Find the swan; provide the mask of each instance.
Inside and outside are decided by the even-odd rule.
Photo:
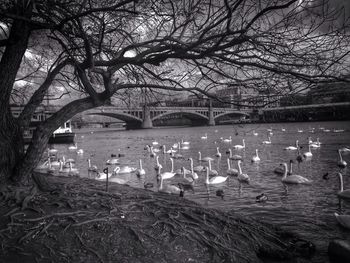
[[[201,136],[201,139],[206,140],[207,138],[207,134],[206,132],[204,136]]]
[[[284,174],[281,180],[283,183],[290,184],[307,184],[312,182],[312,181],[306,178],[299,175],[292,174],[288,176],[287,175],[288,172],[287,163],[284,163],[280,165],[283,165],[285,169]]]
[[[284,132],[287,130],[284,128],[282,128],[281,131]]]
[[[272,132],[272,127],[269,127],[271,128],[267,129],[268,132]]]
[[[209,179],[209,173],[210,171],[208,167],[206,167],[206,179],[205,184],[217,184],[225,182],[227,180],[228,176],[220,176],[218,175],[213,177]]]
[[[264,202],[268,200],[268,198],[266,194],[264,193],[261,194],[257,196],[256,197],[256,202]]]
[[[185,180],[186,180],[191,183],[192,183],[196,180],[192,177],[191,173],[187,173],[186,170],[186,168],[182,167],[179,169],[181,170],[181,174]],[[189,177],[186,176],[189,175]]]
[[[350,189],[348,189],[344,190],[343,187],[343,178],[341,173],[339,171],[338,173],[339,181],[340,185],[340,189],[337,194],[338,197],[343,199],[347,199],[350,200]]]
[[[68,150],[72,151],[77,150],[77,143],[75,143],[75,144],[68,147]]]
[[[268,136],[268,140],[263,141],[262,144],[271,144],[271,138],[272,137]]]
[[[161,169],[163,168],[159,168],[158,172],[160,175],[161,179],[169,179],[175,176],[174,169],[174,162],[172,158],[170,158],[171,162],[171,170],[172,171],[168,172],[161,173]]]
[[[254,129],[253,134],[254,136],[258,136],[258,135],[257,131],[256,133]]]
[[[150,157],[152,157],[152,158],[156,156],[155,152],[154,151],[153,146],[151,146],[150,149]]]
[[[89,159],[87,159],[88,163],[88,171],[92,172],[90,171],[96,172],[98,169],[96,165],[91,165],[91,160]]]
[[[58,172],[60,173],[58,174],[68,174],[70,169],[69,167],[64,167],[63,162],[64,161],[60,161],[60,168]]]
[[[297,132],[302,133],[303,133],[303,130],[302,129],[298,129]]]
[[[194,172],[204,172],[205,171],[205,167],[200,164],[200,165],[193,167]],[[189,158],[190,160],[193,158]],[[193,163],[193,160],[192,161]]]
[[[339,166],[337,167],[344,168],[347,166],[347,162],[344,160],[343,160],[340,149],[338,150],[339,158],[340,158],[337,164]]]
[[[209,160],[212,161],[215,159],[211,157],[206,157],[202,158],[201,153],[202,152],[198,152],[199,156],[199,161],[203,161],[208,162]]]
[[[156,156],[156,164],[154,168],[155,168],[155,170],[159,171],[162,167],[162,166],[159,162],[159,156]]]
[[[59,160],[51,161],[51,159],[49,156],[50,161],[50,165],[55,168],[57,168],[61,165],[60,164]]]
[[[246,140],[242,139],[242,145],[237,145],[233,146],[233,148],[238,149],[244,149],[245,147],[245,141]]]
[[[127,174],[135,172],[138,169],[136,168],[127,166],[121,167],[117,166],[113,171],[113,175],[120,174]]]
[[[184,142],[182,138],[181,144],[185,145],[189,145],[190,143],[191,142],[185,141]]]
[[[295,143],[296,146],[289,146],[283,149],[286,150],[297,150],[299,148],[298,141],[297,139]]]
[[[72,176],[79,175],[79,170],[77,168],[73,168],[72,165],[71,161],[70,163],[69,161],[69,171],[68,175]]]
[[[229,159],[234,160],[242,160],[242,156],[240,155],[232,155],[232,150],[231,149],[227,150],[229,151]]]
[[[186,145],[179,142],[179,147],[180,145],[179,149],[184,150],[188,150],[190,148],[189,145]]]
[[[274,171],[274,173],[281,175],[283,175],[285,171],[284,167],[282,168],[281,164],[280,166],[275,168]],[[293,160],[290,160],[290,167],[288,172],[287,170],[287,175],[291,175],[293,171],[292,170],[293,167],[292,166]]]
[[[161,173],[160,178],[160,184],[158,190],[160,192],[171,194],[180,194],[182,192],[180,188],[178,186],[172,185],[163,184],[163,180],[165,179]]]
[[[58,150],[53,148],[52,149],[48,148],[48,155],[56,155],[58,152]]]
[[[136,175],[138,176],[142,176],[146,174],[146,172],[143,168],[142,165],[142,161],[140,158],[139,163],[139,167],[136,171]]]
[[[311,147],[309,143],[309,151],[308,152],[304,152],[303,154],[304,158],[309,158],[313,156],[311,155],[313,155],[311,151]]]
[[[154,141],[153,140],[152,145],[155,145],[153,146],[160,144],[156,141]]]
[[[228,143],[232,142],[232,138],[230,135],[228,139],[223,139],[223,142]]]
[[[308,144],[310,144],[314,143],[311,138],[312,137],[308,137]]]
[[[179,147],[179,143],[175,143],[170,147],[176,149]]]
[[[238,167],[239,173],[237,179],[242,182],[246,182],[249,183],[250,179],[248,174],[243,174],[241,167],[241,160],[238,160],[237,165],[238,163]]]
[[[219,150],[219,147],[217,147],[216,150],[217,150],[215,156],[220,158],[222,155]]]
[[[209,169],[209,175],[213,176],[217,176],[218,174],[217,170],[212,170],[211,161],[211,160],[208,161]]]
[[[119,164],[119,159],[115,158],[110,158],[112,159],[108,159],[106,162],[107,165],[115,165]]]
[[[239,173],[237,169],[231,168],[230,164],[230,160],[231,159],[227,158],[227,167],[228,165],[227,174],[230,175],[237,176]]]
[[[258,155],[258,149],[256,149],[256,154],[252,157],[251,162],[259,162],[260,161],[260,157]]]
[[[177,151],[172,148],[172,147],[168,150],[166,150],[166,146],[164,144],[163,146],[163,153],[165,154],[169,154],[177,152]]]
[[[191,175],[194,180],[197,180],[199,178],[197,174],[194,170],[193,159],[191,158],[189,158],[190,162],[191,171]]]
[[[184,158],[182,154],[180,154],[180,148],[181,148],[179,145],[178,150],[179,148],[179,153],[172,153],[174,152],[170,153],[170,154],[173,159],[180,159]]]
[[[43,172],[53,172],[55,170],[52,166],[51,164],[50,157],[48,157],[47,161],[46,161],[42,164],[39,166],[35,168],[35,170],[39,170]]]
[[[342,152],[350,152],[350,147],[344,147],[342,148],[338,149]]]
[[[334,213],[336,219],[340,225],[348,229],[350,229],[350,215],[339,215],[338,213]]]
[[[79,149],[78,151],[77,149],[77,154],[81,155],[85,152],[84,151],[83,149]]]

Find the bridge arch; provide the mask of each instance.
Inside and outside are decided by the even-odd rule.
[[[130,114],[121,113],[117,113],[101,112],[98,112],[94,113],[89,113],[86,115],[97,115],[110,117],[118,119],[123,121],[127,123],[130,122],[138,122],[142,123],[143,120],[142,119],[137,117]]]
[[[214,114],[214,119],[216,120],[222,117],[229,116],[239,116],[241,115],[249,117],[250,115],[247,113],[239,111],[236,111],[232,112],[226,112],[215,115]]]
[[[203,120],[208,120],[209,118],[209,117],[203,114],[197,112],[189,111],[168,111],[155,115],[152,119],[152,121],[156,120],[169,115],[177,114],[181,114],[189,118],[189,119],[198,120],[198,119]]]

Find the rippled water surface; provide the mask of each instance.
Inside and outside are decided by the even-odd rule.
[[[74,152],[70,152],[67,145],[54,145],[59,151],[59,157],[74,158],[82,176],[88,176],[87,169],[87,158],[101,169],[107,167],[106,160],[110,158],[111,154],[123,154],[119,159],[121,166],[127,165],[138,168],[138,160],[142,159],[146,177],[139,179],[135,174],[119,175],[119,177],[128,180],[129,185],[143,188],[145,182],[153,182],[155,186],[152,190],[157,191],[156,172],[154,168],[155,161],[145,149],[146,145],[156,141],[168,148],[172,145],[182,140],[190,142],[190,149],[180,151],[185,158],[174,160],[175,170],[183,166],[190,170],[189,156],[193,158],[195,167],[198,163],[198,151],[202,152],[202,157],[210,156],[216,159],[212,165],[221,175],[226,175],[227,165],[227,149],[237,144],[242,144],[242,139],[245,139],[246,146],[245,150],[232,150],[234,154],[239,154],[243,156],[242,170],[250,176],[250,184],[240,184],[235,177],[231,177],[225,183],[207,188],[204,183],[205,179],[205,173],[200,174],[195,186],[195,193],[186,192],[184,197],[206,206],[226,210],[233,210],[248,216],[253,216],[271,223],[279,224],[285,229],[293,231],[314,242],[318,248],[324,251],[330,239],[335,237],[348,238],[350,231],[340,228],[334,217],[334,212],[341,212],[345,214],[350,214],[350,205],[344,202],[340,204],[335,193],[339,190],[339,181],[337,175],[338,148],[350,145],[350,122],[315,122],[311,123],[254,124],[206,127],[198,127],[158,128],[147,130],[133,130],[129,131],[108,129],[86,129],[76,130],[78,147],[84,150],[84,155],[78,155]],[[307,151],[309,135],[314,141],[318,137],[322,144],[321,148],[312,150],[314,156],[309,160],[302,162],[298,168],[297,161],[293,167],[295,172],[313,181],[311,185],[290,185],[286,186],[281,183],[281,177],[272,171],[282,162],[288,162],[296,157],[296,151],[285,151],[284,147],[295,144],[295,140],[299,140],[303,152]],[[171,165],[168,154],[159,153],[159,160],[165,171],[170,171]],[[350,188],[350,178],[349,167],[342,170],[345,188]],[[255,197],[264,192],[268,197],[268,201],[264,203],[257,203]],[[255,152],[255,148],[259,150],[260,162],[256,164],[250,161]],[[268,130],[272,128],[271,145],[263,145],[262,141],[267,140]],[[224,199],[215,195],[217,189],[223,189],[225,194]],[[176,183],[181,181],[181,177],[175,177],[166,183]],[[232,135],[232,143],[224,143],[220,138],[228,138]],[[221,158],[215,158],[216,146],[220,148]],[[350,161],[350,154],[343,154],[344,159],[349,165]],[[314,261],[324,262],[326,256],[321,253],[321,257]],[[231,166],[237,168],[237,161],[231,161]],[[329,180],[322,179],[325,173],[329,174]],[[207,140],[200,139],[207,132]],[[257,132],[259,136],[253,136],[253,131]],[[334,129],[344,131],[334,133]],[[315,132],[310,132],[313,127]]]

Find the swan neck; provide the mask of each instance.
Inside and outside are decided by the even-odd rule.
[[[193,161],[193,160],[191,157],[190,159],[191,173],[194,173],[194,169],[193,164],[194,166]]]
[[[245,140],[243,138],[242,142],[244,148],[245,146]]]
[[[171,173],[175,172],[174,171],[174,162],[172,158],[170,158],[171,162]]]
[[[341,152],[339,149],[338,152],[340,159],[341,163],[343,161],[342,157]]]
[[[140,169],[142,169],[142,160],[140,158],[139,163]]]
[[[232,158],[232,151],[233,150],[229,149],[229,157]]]
[[[293,163],[291,161],[290,166],[290,168],[289,173],[292,174],[293,170],[292,171],[293,167]]]
[[[228,169],[231,169],[230,165],[230,161],[228,157],[227,160]]]
[[[343,192],[344,188],[343,190],[343,178],[341,173],[338,173],[340,185],[340,192]]]
[[[207,169],[206,174],[206,184],[209,184],[209,170],[207,167],[206,171]]]
[[[209,158],[208,162],[209,166],[209,170],[211,171],[211,160]]]
[[[258,155],[258,149],[256,149],[256,157],[260,157]]]
[[[286,163],[283,164],[284,168],[284,174],[282,179],[285,179],[287,176],[288,168]]]
[[[199,160],[203,159],[201,157],[201,152],[198,152],[199,156]]]
[[[241,163],[242,162],[238,162],[239,175],[240,174],[242,174]]]
[[[88,168],[91,168],[91,162],[89,158],[88,161]]]

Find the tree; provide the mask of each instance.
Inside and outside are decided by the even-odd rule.
[[[223,85],[239,85],[244,89],[266,90],[271,88],[281,94],[298,92],[319,83],[333,81],[346,81],[349,55],[349,40],[346,15],[341,9],[327,8],[326,1],[274,0],[223,0],[219,1],[201,0],[165,0],[161,1],[111,0],[25,0],[21,1],[6,1],[0,4],[1,37],[0,88],[2,95],[0,99],[0,180],[2,184],[10,181],[19,183],[30,178],[31,172],[38,163],[52,133],[58,126],[78,113],[107,103],[112,96],[123,96],[142,92],[148,96],[171,92],[184,91],[212,96],[212,91]],[[28,149],[24,152],[23,132],[29,125],[32,116],[48,92],[54,92],[58,98],[74,93],[81,95],[72,98],[36,129]],[[11,115],[10,104],[19,97],[26,105],[18,118]],[[37,83],[35,85],[15,85],[18,79]],[[59,84],[63,90],[56,90]]]

